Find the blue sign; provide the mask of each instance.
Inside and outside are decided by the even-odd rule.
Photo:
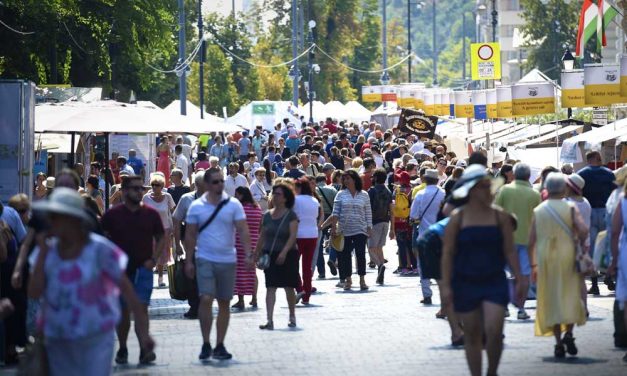
[[[474,105],[474,118],[480,120],[486,120],[487,118],[487,106],[485,105]]]

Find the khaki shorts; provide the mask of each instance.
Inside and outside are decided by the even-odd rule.
[[[373,225],[372,234],[368,240],[368,248],[381,248],[385,246],[389,228],[389,222],[384,222]]]
[[[217,263],[206,260],[200,258],[196,258],[196,272],[199,295],[210,296],[220,300],[231,300],[233,296],[235,280],[236,264],[224,263]]]

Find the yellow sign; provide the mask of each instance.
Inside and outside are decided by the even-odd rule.
[[[627,97],[627,55],[623,55],[621,58],[620,67],[620,86],[621,96],[623,97]]]
[[[422,89],[414,89],[413,91],[414,107],[416,109],[423,110],[424,112],[424,106],[423,93]]]
[[[592,64],[584,66],[584,81],[585,103],[594,106],[604,106],[623,102],[621,95],[620,72],[620,66],[616,64]]]
[[[502,86],[496,88],[497,106],[497,118],[513,118],[512,97],[512,92],[510,86]]]
[[[497,109],[497,102],[496,91],[497,90],[493,89],[491,90],[487,90],[486,93],[486,108],[487,118],[491,119],[495,119],[498,118]]]
[[[380,102],[382,101],[381,88],[380,86],[363,86],[362,89],[362,98],[363,102],[367,103]]]
[[[561,72],[561,86],[562,92],[561,99],[562,103],[561,104],[563,108],[585,107],[584,75],[584,71],[581,69],[577,69],[579,70],[565,71]]]
[[[455,118],[473,118],[474,114],[474,107],[472,103],[472,91],[454,91],[455,97]]]
[[[472,80],[484,80],[501,79],[501,68],[500,45],[499,43],[471,43],[471,68]]]
[[[403,108],[409,108],[413,109],[415,104],[415,103],[412,90],[408,88],[400,88],[399,90],[399,94],[397,100],[398,105]]]
[[[541,83],[526,83],[513,85],[511,89],[512,101],[513,116],[522,116],[555,113],[555,88],[552,82],[543,82]]]

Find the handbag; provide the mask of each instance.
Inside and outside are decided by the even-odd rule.
[[[49,365],[43,337],[38,334],[35,338],[34,343],[28,345],[25,351],[25,356],[21,359],[17,375],[32,376],[44,376],[49,375]]]
[[[592,275],[596,272],[595,269],[594,263],[589,254],[584,252],[578,239],[570,227],[566,224],[555,210],[551,206],[547,205],[547,209],[549,213],[563,229],[569,237],[573,239],[575,248],[575,265],[576,271],[584,276]],[[573,217],[573,224],[575,223],[574,214],[571,208],[571,214]]]
[[[167,266],[168,277],[169,285],[169,293],[171,298],[177,300],[187,300],[189,297],[190,286],[189,285],[189,280],[185,274],[183,258],[182,260],[178,255],[174,259],[174,263]]]
[[[270,256],[274,249],[278,235],[279,231],[282,227],[290,211],[288,210],[284,215],[277,229],[271,246],[269,250],[264,252],[259,258],[256,264],[257,268],[261,270],[267,269],[270,265],[271,260]]]
[[[338,252],[342,252],[344,248],[344,241],[345,243],[344,235],[336,231],[335,235],[330,235],[330,244],[332,248]]]

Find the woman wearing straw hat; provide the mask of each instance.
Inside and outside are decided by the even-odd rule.
[[[512,221],[509,215],[500,208],[493,207],[493,183],[502,180],[498,179],[493,180],[488,174],[484,166],[475,164],[468,167],[458,182],[458,187],[453,192],[453,198],[469,200],[465,205],[454,211],[446,228],[443,246],[441,292],[442,301],[448,304],[453,303],[454,309],[464,324],[464,339],[466,355],[471,375],[476,376],[481,375],[482,363],[482,338],[485,333],[488,360],[487,375],[496,375],[503,345],[502,338],[505,310],[509,300],[508,285],[504,270],[507,262],[517,281],[521,280],[518,257],[514,246]],[[521,284],[517,284],[518,297],[522,294]]]
[[[116,323],[120,320],[120,293],[133,312],[142,348],[152,350],[155,344],[148,333],[148,318],[141,306],[125,273],[127,258],[124,252],[104,237],[90,232],[88,225],[90,219],[85,210],[82,197],[76,192],[68,188],[56,188],[48,200],[35,203],[32,209],[46,213],[50,218],[49,240],[40,235],[37,240],[38,245],[29,258],[32,268],[32,275],[29,281],[28,292],[31,299],[42,299],[41,320],[49,366],[51,375],[109,375],[111,371]]]

